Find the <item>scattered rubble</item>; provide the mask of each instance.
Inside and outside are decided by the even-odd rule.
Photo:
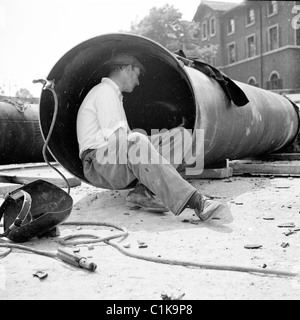
[[[245,245],[244,248],[247,249],[253,250],[258,249],[260,249],[264,246],[256,244],[255,244],[251,244],[249,245]]]
[[[33,276],[39,278],[41,280],[43,280],[47,278],[48,276],[48,275],[46,272],[42,271],[37,271],[37,272],[33,274]]]

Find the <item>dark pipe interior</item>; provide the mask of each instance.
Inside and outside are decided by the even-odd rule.
[[[143,64],[148,72],[140,78],[140,85],[130,94],[124,94],[124,106],[131,129],[143,129],[150,135],[152,129],[171,129],[181,124],[184,117],[186,129],[194,129],[196,111],[193,92],[185,73],[174,56],[157,44],[145,38],[129,35],[115,34],[113,35],[101,36],[90,40],[76,47],[67,53],[55,66],[49,75],[48,80],[55,80],[55,88],[58,95],[59,109],[57,121],[49,146],[52,154],[61,165],[75,176],[85,181],[82,170],[81,162],[78,156],[78,147],[76,133],[76,119],[78,110],[83,100],[90,89],[100,82],[102,78],[108,75],[107,63],[113,54],[124,51],[134,54]],[[49,91],[43,91],[40,104],[40,122],[44,137],[48,134],[53,114],[53,107],[54,101],[52,95]]]

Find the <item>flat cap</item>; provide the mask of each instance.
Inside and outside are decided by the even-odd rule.
[[[112,66],[115,65],[131,65],[134,67],[138,67],[140,70],[142,74],[146,73],[146,70],[144,66],[140,63],[138,59],[131,55],[126,53],[123,53],[116,55],[111,59],[110,63]]]

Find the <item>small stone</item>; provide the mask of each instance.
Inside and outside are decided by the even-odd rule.
[[[251,244],[249,245],[245,245],[245,247],[243,248],[252,250],[257,249],[261,249],[262,247],[262,245]]]
[[[148,248],[149,247],[145,244],[141,245],[139,245],[139,248],[142,249]]]
[[[292,222],[288,223],[286,223],[284,224],[278,225],[278,228],[295,228],[295,224]]]
[[[282,243],[281,246],[283,248],[288,248],[290,246],[289,243]]]
[[[282,186],[277,186],[274,188],[281,189],[289,189],[290,187],[291,186],[287,186],[281,185]]]
[[[282,233],[286,236],[289,236],[295,234],[295,232],[291,230],[287,231],[289,232]]]
[[[35,277],[37,277],[41,280],[43,280],[47,278],[48,276],[48,274],[46,272],[42,271],[38,271],[34,274],[32,275]]]
[[[265,219],[263,220],[270,221],[275,220],[275,218],[271,216],[266,216],[262,218]]]

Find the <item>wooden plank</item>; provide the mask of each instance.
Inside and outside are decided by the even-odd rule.
[[[231,168],[221,168],[219,169],[205,169],[203,173],[199,175],[191,176],[193,175],[185,175],[185,173],[181,174],[184,179],[221,179],[228,178],[233,176],[233,169]]]
[[[66,188],[67,185],[63,178],[54,170],[44,163],[40,164],[32,164],[18,165],[0,166],[0,181],[5,182],[20,184],[24,185],[32,182],[38,180],[43,180],[53,184],[61,188]],[[55,164],[55,166],[65,177],[69,183],[71,187],[76,187],[81,185],[81,180],[75,177],[70,174],[58,164]]]
[[[222,179],[229,178],[233,176],[233,170],[229,165],[229,161],[230,160],[226,159],[225,160],[219,163],[204,169],[203,173],[199,175],[187,175],[186,176],[185,171],[181,173],[181,176],[185,179]]]
[[[247,174],[258,175],[264,175],[285,176],[300,176],[300,161],[288,162],[273,162],[251,161],[232,161],[230,164],[233,170],[233,175],[243,175]]]
[[[12,183],[24,185],[28,184],[37,180],[43,180],[55,185],[58,187],[63,188],[67,188],[67,185],[63,178],[55,178],[40,176],[39,177],[35,176],[26,176],[22,177],[18,176],[1,176],[3,177]],[[74,177],[66,177],[67,180],[71,188],[72,187],[76,187],[81,185],[81,181],[78,179]]]
[[[3,171],[9,171],[14,170],[12,171],[27,169],[47,169],[49,168],[48,164],[44,163],[32,163],[20,164],[4,165],[0,165],[0,173]],[[49,163],[55,167],[61,167],[59,163],[55,162],[53,162]]]
[[[279,154],[274,153],[276,154],[271,154],[253,158],[251,159],[250,157],[250,160],[254,160],[269,161],[300,161],[300,153],[277,153]]]

